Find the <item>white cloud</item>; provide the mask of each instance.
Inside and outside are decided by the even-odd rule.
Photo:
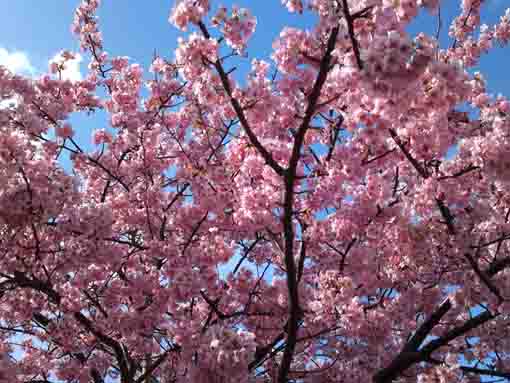
[[[4,66],[12,72],[19,74],[34,74],[35,68],[31,64],[27,54],[21,51],[13,51],[9,52],[7,49],[0,47],[0,65]]]
[[[80,70],[80,64],[83,60],[82,56],[78,53],[74,54],[74,58],[68,60],[64,62],[64,61],[63,56],[63,52],[60,52],[53,57],[49,62],[51,63],[55,62],[61,64],[59,63],[64,63],[64,69],[62,72],[62,79],[65,79],[73,81],[80,81],[83,77]]]
[[[10,107],[16,107],[19,103],[18,99],[15,97],[6,99],[0,101],[0,110],[9,108]]]
[[[31,76],[35,73],[35,69],[30,62],[27,54],[21,51],[10,51],[0,46],[0,66],[4,66],[10,71],[16,74],[30,75]],[[15,97],[0,100],[0,110],[5,109],[18,104],[18,99]]]
[[[46,73],[47,69],[41,71],[39,67],[38,68],[34,67],[30,61],[28,54],[22,51],[10,51],[0,46],[0,65],[5,67],[14,74],[22,75],[34,78],[42,73]],[[80,71],[80,63],[84,60],[80,54],[74,54],[74,58],[66,60],[63,59],[64,50],[54,56],[49,62],[56,62],[60,64],[64,63],[64,69],[62,72],[62,78],[73,81],[80,81],[83,77]],[[18,100],[14,98],[9,98],[7,99],[0,100],[0,110],[7,108],[12,105],[15,106],[18,104]]]

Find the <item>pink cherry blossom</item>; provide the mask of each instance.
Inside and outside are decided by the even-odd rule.
[[[154,56],[148,69],[129,57],[107,55],[97,15],[99,0],[82,0],[76,10],[72,28],[89,63],[88,72],[80,81],[68,81],[58,75],[75,54],[65,50],[40,78],[26,78],[0,66],[0,382],[130,383],[205,382],[467,382],[509,376],[510,200],[510,101],[503,95],[491,95],[492,85],[482,73],[473,71],[483,56],[510,41],[510,10],[495,25],[483,24],[485,1],[464,0],[449,29],[450,43],[424,33],[410,35],[408,27],[424,8],[438,16],[440,1],[410,0],[285,0],[280,3],[293,13],[314,12],[309,28],[284,27],[274,42],[271,59],[253,58],[245,79],[234,71],[232,56],[244,61],[257,23],[265,16],[203,0],[177,0],[168,20],[181,30],[193,29],[179,39],[174,53]],[[96,113],[89,142],[80,142],[75,115]]]

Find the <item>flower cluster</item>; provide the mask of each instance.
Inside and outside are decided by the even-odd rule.
[[[386,92],[398,92],[408,88],[419,79],[424,72],[431,59],[433,52],[433,47],[432,43],[424,38],[419,39],[412,43],[406,36],[395,31],[391,31],[385,36],[378,36],[372,43],[365,53],[363,58],[365,79],[375,91]]]
[[[206,15],[209,10],[209,0],[177,0],[175,5],[170,15],[169,19],[170,23],[174,24],[178,28],[185,31],[188,25],[189,24],[197,23]]]
[[[469,366],[489,366],[507,372],[510,358],[509,296],[510,286],[510,100],[489,94],[490,85],[481,73],[467,71],[495,46],[510,41],[510,10],[493,26],[481,25],[483,0],[465,0],[452,26],[450,48],[440,49],[435,39],[421,32],[413,40],[405,32],[422,7],[437,10],[438,0],[281,1],[291,12],[301,13],[306,7],[317,13],[315,28],[284,27],[273,45],[273,63],[253,58],[246,79],[240,79],[229,56],[240,57],[255,29],[256,19],[246,9],[222,7],[208,19],[209,0],[177,0],[169,20],[179,28],[194,30],[178,40],[175,57],[155,56],[150,65],[150,80],[141,65],[124,56],[106,55],[96,16],[99,0],[83,0],[76,11],[73,29],[92,61],[83,80],[70,81],[58,75],[75,55],[64,51],[40,78],[24,78],[0,66],[0,382],[59,381],[66,382],[234,382],[255,383],[273,381],[334,382],[460,382],[480,373]],[[78,142],[84,119],[73,116],[98,112],[92,123],[92,144]]]
[[[248,9],[233,7],[231,15],[228,15],[226,7],[221,7],[212,19],[213,26],[222,26],[221,31],[226,40],[227,44],[235,50],[242,53],[254,31],[256,26],[256,18],[252,15]]]
[[[102,35],[98,28],[97,17],[95,13],[100,4],[100,0],[83,0],[76,10],[72,27],[72,32],[79,37],[82,50],[88,50],[94,47],[102,47]]]
[[[179,45],[175,52],[176,61],[180,68],[180,72],[184,79],[190,80],[194,80],[201,77],[204,73],[208,72],[210,64],[211,63],[217,60],[218,50],[218,44],[216,40],[212,39],[207,39],[193,32],[189,37],[187,41],[183,39],[179,40]]]

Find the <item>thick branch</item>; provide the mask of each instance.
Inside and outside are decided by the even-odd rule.
[[[494,261],[490,264],[485,273],[487,276],[491,277],[502,271],[508,267],[510,267],[510,257],[505,257],[507,258],[502,258]]]
[[[74,312],[74,317],[85,329],[96,337],[100,341],[104,344],[112,348],[118,361],[122,379],[122,382],[129,382],[130,377],[129,370],[125,355],[120,344],[116,341],[95,328],[90,320],[81,313],[79,312]]]
[[[373,383],[388,383],[393,381],[414,364],[420,362],[429,361],[433,352],[444,346],[448,345],[451,341],[459,337],[497,317],[498,314],[493,314],[489,311],[485,311],[454,328],[437,338],[432,340],[422,347],[421,345],[430,334],[434,327],[438,325],[440,321],[452,307],[451,301],[447,298],[416,331],[409,341],[405,345],[402,350],[392,361],[388,366],[378,371],[373,377]],[[505,258],[494,262],[482,273],[489,278],[501,271],[510,266],[510,258]]]
[[[129,382],[130,376],[128,367],[124,353],[121,346],[118,342],[104,334],[95,328],[91,320],[86,317],[80,312],[75,312],[74,317],[85,329],[91,333],[103,344],[112,348],[116,356],[121,372],[122,382]],[[49,282],[44,282],[34,278],[30,279],[23,273],[15,270],[13,282],[18,286],[22,288],[30,288],[44,294],[56,304],[60,304],[61,300],[61,295],[55,290],[53,288]],[[45,318],[41,315],[37,315],[41,318]],[[44,321],[48,322],[46,317]]]
[[[455,235],[454,218],[450,211],[450,210],[446,204],[440,199],[436,198],[436,203],[441,214],[444,220],[444,225],[445,223],[448,229],[448,233],[451,235]]]
[[[472,268],[479,278],[498,299],[501,303],[504,299],[500,293],[497,287],[493,284],[488,275],[479,268],[477,261],[473,258],[471,254],[465,252],[465,256]]]
[[[220,77],[224,89],[230,99],[231,104],[235,111],[243,128],[247,135],[251,143],[258,151],[262,156],[266,162],[275,172],[281,176],[284,176],[284,170],[261,143],[253,131],[245,115],[242,107],[237,99],[233,97],[232,90],[228,76],[223,67],[220,60],[216,60],[213,64]],[[211,37],[205,25],[202,21],[198,21],[198,26],[205,38],[210,39]]]
[[[170,349],[159,356],[157,360],[149,366],[147,368],[144,374],[143,374],[137,379],[135,383],[141,383],[146,382],[147,378],[151,377],[153,372],[163,363],[168,356],[170,351],[173,351],[173,349]]]
[[[445,334],[438,338],[431,341],[424,346],[424,347],[419,351],[427,356],[429,356],[435,351],[441,347],[447,345],[451,341],[458,337],[463,335],[483,324],[495,318],[497,316],[488,311],[486,311],[470,319],[460,326],[456,327],[449,331]]]
[[[31,288],[35,290],[43,293],[48,296],[50,300],[59,305],[61,298],[57,291],[55,291],[49,282],[44,282],[35,278],[31,279],[27,277],[24,273],[15,270],[13,282],[18,286],[22,288]]]
[[[389,129],[390,134],[392,138],[397,145],[401,150],[405,156],[408,160],[423,178],[425,179],[429,177],[429,175],[427,172],[419,163],[409,152],[406,148],[404,143],[402,142],[397,134],[394,129]]]
[[[488,376],[505,378],[510,380],[510,372],[496,370],[486,369],[482,369],[474,367],[462,366],[460,368],[463,372],[472,374],[483,375]]]
[[[425,359],[425,356],[421,351],[417,351],[422,343],[434,328],[452,307],[450,300],[448,299],[439,306],[436,310],[418,329],[411,338],[405,345],[402,350],[387,367],[379,371],[374,375],[373,380],[374,383],[382,383],[391,382],[415,363]]]
[[[332,57],[332,53],[335,48],[339,27],[337,26],[332,30],[328,39],[326,51],[321,61],[317,77],[308,99],[308,103],[303,120],[295,136],[292,152],[288,168],[285,174],[285,187],[283,225],[285,241],[284,263],[287,275],[287,283],[289,306],[289,317],[287,331],[287,339],[278,375],[278,383],[286,383],[292,361],[297,340],[298,323],[301,316],[301,310],[299,307],[298,284],[298,271],[295,263],[293,246],[294,246],[293,211],[294,197],[294,184],[296,180],[297,165],[301,156],[301,152],[307,130],[314,115],[315,111],[321,92],[329,71]]]
[[[360,51],[359,49],[358,42],[355,36],[353,23],[355,14],[351,16],[348,5],[347,0],[342,0],[343,10],[345,19],[347,23],[348,31],[355,57],[358,68],[361,70],[363,69],[363,63],[361,59]],[[362,15],[357,17],[363,17]]]

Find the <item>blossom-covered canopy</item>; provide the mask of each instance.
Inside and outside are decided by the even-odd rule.
[[[407,34],[407,27],[423,7],[436,14],[441,10],[438,0],[282,0],[290,12],[315,12],[317,23],[307,30],[285,27],[273,45],[272,61],[254,59],[244,82],[236,81],[231,62],[242,58],[258,21],[247,9],[218,7],[207,0],[179,0],[172,10],[169,22],[190,33],[180,41],[173,57],[155,56],[149,73],[126,58],[107,55],[95,12],[100,0],[83,0],[76,11],[73,28],[90,60],[88,75],[82,80],[65,79],[60,75],[75,54],[65,51],[41,78],[28,78],[0,69],[0,383],[45,383],[318,382],[479,382],[481,376],[492,379],[510,378],[510,188],[510,103],[505,97],[488,95],[483,75],[472,71],[481,56],[510,41],[510,10],[494,25],[481,25],[482,0],[463,0],[449,31],[451,45],[441,47],[436,36]],[[90,114],[102,110],[108,117],[108,129],[94,131],[92,151],[76,140],[70,117],[73,113]],[[71,166],[64,170],[60,157],[70,152]]]

